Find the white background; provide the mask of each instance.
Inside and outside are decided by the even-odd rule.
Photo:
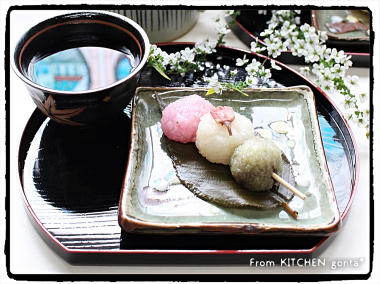
[[[17,156],[18,144],[27,121],[35,107],[20,80],[10,70],[12,91],[17,87],[17,97],[11,97],[10,118],[11,124],[9,141],[10,145],[9,153],[5,153],[5,119],[0,120],[1,150],[1,181],[0,202],[1,206],[0,233],[1,243],[4,247],[6,234],[5,217],[5,182],[4,178],[6,173],[10,183],[10,207],[7,215],[11,217],[10,239],[11,246],[9,268],[12,274],[141,274],[149,273],[156,274],[199,274],[208,273],[247,274],[351,274],[367,274],[369,270],[369,249],[371,245],[369,239],[368,205],[370,184],[369,177],[370,170],[369,165],[370,156],[369,149],[369,142],[365,137],[365,133],[363,129],[352,126],[356,141],[359,146],[360,163],[360,173],[358,191],[345,226],[319,258],[326,258],[328,264],[334,260],[356,260],[362,257],[365,261],[358,267],[333,270],[329,267],[273,267],[255,268],[247,266],[178,266],[174,265],[168,266],[74,266],[69,264],[54,252],[50,248],[41,238],[32,225],[24,209],[18,181],[17,164]],[[379,23],[379,1],[360,1],[360,5],[370,8],[373,14],[373,28],[376,34],[374,49],[374,106],[379,107],[379,47],[378,43]],[[202,13],[196,26],[186,35],[176,41],[200,41],[205,38],[205,34],[214,35],[213,28],[209,25],[210,19],[216,12]],[[378,165],[379,151],[375,149],[378,145],[378,114],[375,107],[373,127],[375,147],[373,155],[375,170],[374,188],[375,204],[375,234],[378,241],[378,198],[379,192]],[[5,38],[6,16],[9,7],[15,5],[28,5],[51,4],[53,1],[6,1],[2,0],[0,9],[1,15],[1,50],[5,49]],[[45,13],[25,14],[21,22],[13,23],[17,25],[17,34],[12,34],[12,41],[17,40],[20,35],[30,27],[50,16]],[[379,283],[379,245],[375,242],[374,270],[371,277],[366,283]],[[367,89],[369,82],[369,70],[364,68],[351,68],[349,75],[358,75],[361,79],[360,83]],[[357,5],[359,1],[308,1],[307,4],[322,6]],[[11,283],[16,282],[7,276],[5,255],[0,254],[0,283]],[[227,45],[246,49],[248,48],[230,32],[225,38]],[[236,1],[230,2],[190,1],[194,5],[234,5],[245,3]],[[1,70],[1,93],[5,94],[5,71]],[[2,94],[0,111],[1,118],[5,118],[5,100]],[[9,173],[5,171],[5,154],[10,156]],[[340,94],[334,94],[330,96],[339,106]],[[78,4],[78,1],[65,1],[64,4]],[[178,2],[165,1],[161,4],[178,4]],[[86,3],[105,4],[100,1],[89,1]],[[306,4],[302,1],[295,1],[291,4]],[[274,4],[284,4],[280,1],[270,1]],[[113,3],[129,3],[126,1],[113,1]],[[252,1],[249,5],[255,5],[256,1]],[[298,70],[299,66],[291,66]],[[257,5],[263,3],[257,0]],[[253,275],[251,281],[256,281]],[[65,11],[58,11],[59,15]],[[128,275],[124,278],[128,282]],[[5,70],[10,67],[5,66]]]

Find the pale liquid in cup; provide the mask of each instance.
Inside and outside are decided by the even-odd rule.
[[[51,55],[37,62],[30,64],[29,69],[29,73],[32,77],[32,81],[41,86],[56,90],[77,92],[101,88],[114,83],[126,77],[135,67],[132,63],[131,56],[116,50],[100,47],[81,47],[64,50]]]

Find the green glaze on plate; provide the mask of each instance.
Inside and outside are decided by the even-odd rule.
[[[175,233],[223,233],[305,235],[330,235],[338,232],[340,228],[340,218],[323,150],[314,101],[314,96],[308,87],[301,86],[281,89],[248,89],[246,97],[237,92],[225,92],[221,95],[205,96],[207,88],[139,88],[134,98],[131,147],[126,175],[119,206],[119,222],[122,228],[129,232],[170,234]],[[179,181],[176,171],[169,153],[168,145],[160,127],[161,113],[154,96],[156,90],[166,104],[192,94],[197,94],[207,99],[215,106],[229,106],[252,121],[254,128],[266,134],[284,153],[292,166],[296,179],[302,180],[301,186],[296,184],[296,188],[308,196],[304,201],[295,195],[288,204],[299,213],[298,219],[293,218],[281,207],[263,209],[254,207],[248,208],[228,208],[203,200],[195,195]],[[272,123],[282,121],[290,126],[286,133],[278,133],[270,127]],[[184,149],[191,148],[192,145],[184,145]]]

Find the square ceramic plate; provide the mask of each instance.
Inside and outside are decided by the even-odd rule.
[[[225,233],[279,235],[310,235],[327,236],[337,233],[341,227],[341,221],[324,153],[316,111],[313,93],[307,86],[277,89],[250,89],[246,91],[247,97],[237,92],[225,92],[221,95],[205,95],[208,89],[200,88],[138,88],[133,103],[131,145],[126,173],[119,206],[119,223],[124,231],[139,233],[170,234],[176,233],[196,234]],[[274,209],[240,208],[225,208],[198,198],[183,185],[177,182],[176,175],[160,125],[161,112],[154,96],[156,90],[165,103],[169,103],[185,96],[197,94],[209,100],[214,106],[225,105],[233,107],[235,111],[249,118],[253,123],[253,127],[264,137],[272,140],[286,155],[292,166],[296,182],[296,188],[308,196],[304,201],[296,195],[289,202],[290,207],[298,212],[299,217],[295,220],[280,206]]]

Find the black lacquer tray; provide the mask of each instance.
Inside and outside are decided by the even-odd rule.
[[[240,235],[160,235],[134,234],[123,232],[118,223],[118,203],[128,157],[131,124],[130,115],[130,106],[114,120],[109,127],[86,132],[80,132],[58,124],[46,117],[36,108],[24,130],[19,149],[19,171],[24,202],[31,221],[44,240],[64,259],[73,264],[247,264],[252,256],[257,260],[268,260],[279,263],[282,257],[317,257],[329,244],[334,237],[267,237]],[[332,101],[317,87],[311,82],[283,64],[279,63],[283,70],[274,72],[271,80],[261,83],[266,86],[284,86],[307,85],[313,90],[316,99],[318,116],[324,147],[337,201],[342,218],[346,219],[357,188],[357,177],[359,173],[357,147],[351,131]],[[245,52],[249,59],[255,58],[263,60],[259,55],[248,53],[242,50],[225,47],[217,47],[217,53],[209,56],[203,72],[189,74],[184,77],[174,74],[169,81],[163,78],[151,67],[145,67],[141,76],[141,86],[170,87],[205,86],[202,75],[210,76],[217,71],[220,80],[228,79],[230,66],[235,68],[236,58],[242,58]],[[171,43],[159,45],[168,52],[176,52],[194,43]],[[244,78],[244,68],[238,70]]]
[[[263,38],[260,36],[260,32],[267,28],[266,22],[270,20],[272,11],[268,10],[266,15],[258,13],[258,10],[242,9],[239,16],[236,19],[236,25],[229,26],[231,29],[239,39],[243,41],[249,48],[252,41],[256,41],[256,38],[264,46]],[[370,50],[371,46],[369,41],[339,40],[330,37],[326,42],[327,47],[331,48],[335,48],[339,51],[344,50],[347,55],[351,55],[351,60],[353,63],[353,67],[359,67],[370,68]],[[292,56],[294,55],[289,51],[284,52],[276,59],[286,64],[294,64],[305,65],[305,61],[303,57]],[[300,17],[301,23],[307,23],[312,26],[313,20],[313,15],[312,10],[302,10]],[[227,17],[228,22],[232,21],[232,17]],[[264,51],[263,54],[267,54]]]

